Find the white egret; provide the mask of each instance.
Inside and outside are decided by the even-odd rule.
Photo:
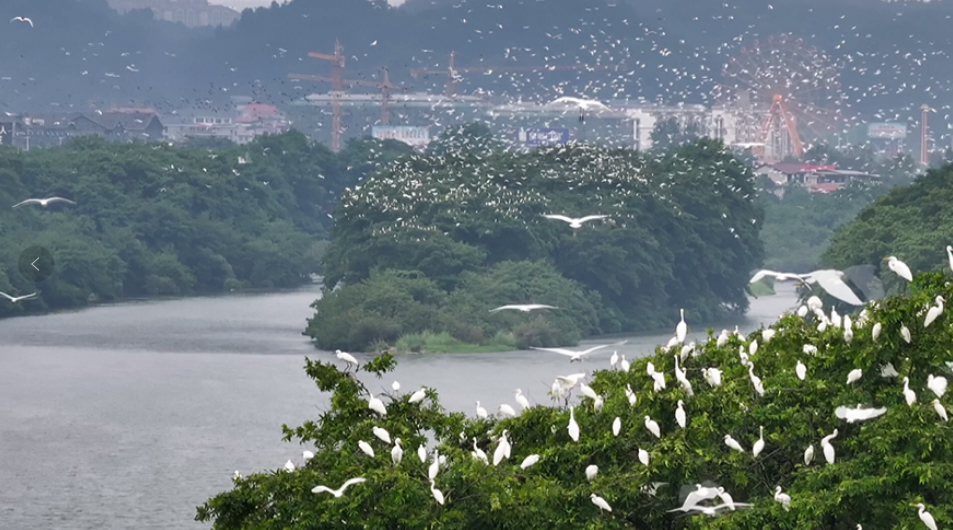
[[[536,454],[531,454],[524,459],[520,466],[520,468],[524,470],[532,466],[537,463],[540,459],[540,455]]]
[[[760,378],[754,374],[753,369],[754,368],[753,364],[749,364],[748,367],[749,377],[755,390],[760,396],[764,395],[765,391],[764,387]]]
[[[911,332],[910,331],[905,325],[906,324],[902,324],[900,329],[902,338],[903,338],[906,343],[910,344],[912,340]]]
[[[569,435],[574,442],[578,442],[580,433],[578,425],[574,417],[574,408],[570,405],[570,417],[569,422],[567,428]]]
[[[720,386],[722,381],[722,371],[717,368],[704,368],[703,371],[703,375],[706,381],[710,386],[715,387]]]
[[[637,396],[631,388],[630,384],[627,383],[625,393],[630,406],[635,406],[637,400]]]
[[[517,415],[513,407],[507,404],[501,404],[499,407],[499,413],[503,416],[514,417]]]
[[[582,394],[587,397],[594,400],[598,398],[598,394],[590,387],[584,383],[580,383],[579,387]]]
[[[804,453],[804,461],[805,465],[810,465],[814,458],[815,454],[815,450],[813,444],[812,444],[807,447]]]
[[[849,385],[861,379],[863,373],[861,369],[854,369],[849,372],[847,378],[847,384]]]
[[[610,366],[614,367],[618,362],[619,358],[617,350],[616,352],[615,350],[610,358]]]
[[[776,333],[775,329],[768,328],[763,330],[761,334],[763,342],[766,344],[774,337]]]
[[[440,505],[444,505],[445,499],[443,493],[439,489],[435,489],[435,483],[432,478],[430,481],[430,490],[434,498]]]
[[[326,486],[322,485],[317,486],[312,489],[312,493],[319,493],[326,492],[331,493],[334,497],[338,498],[342,497],[347,488],[352,485],[361,483],[366,481],[366,478],[358,477],[345,481],[341,487],[336,490],[334,490]]]
[[[835,428],[832,434],[824,437],[821,442],[822,447],[824,456],[828,464],[833,464],[835,461],[835,448],[831,445],[830,440],[834,439],[838,434],[838,430]]]
[[[683,503],[682,507],[671,511],[686,511],[701,502],[712,499],[718,496],[719,492],[717,488],[711,487],[705,487],[700,484],[696,484],[696,490],[689,493]]]
[[[412,394],[409,399],[409,403],[413,404],[422,401],[426,396],[426,392],[423,387]]]
[[[675,414],[676,421],[680,428],[686,428],[687,419],[686,414],[683,407],[685,403],[681,400],[678,400],[677,404],[677,408]]]
[[[797,376],[800,380],[804,381],[806,377],[806,366],[798,359],[795,371]]]
[[[237,469],[234,474],[234,478],[237,480],[239,480],[243,478],[243,477],[239,471]]]
[[[890,378],[900,376],[896,369],[891,362],[889,362],[882,366],[881,369],[880,374],[882,378]]]
[[[724,441],[727,446],[732,449],[741,452],[745,452],[739,442],[732,438],[730,434],[724,436]]]
[[[593,492],[590,496],[593,503],[602,511],[602,510],[610,512],[612,511],[612,509],[605,499],[599,496],[594,493]]]
[[[802,346],[802,350],[804,354],[809,355],[816,355],[818,351],[816,346],[810,344],[806,344]]]
[[[598,466],[594,465],[590,465],[585,468],[585,473],[587,480],[591,482],[598,474]]]
[[[937,295],[935,299],[935,305],[930,307],[925,318],[924,323],[924,328],[929,327],[932,322],[936,320],[942,313],[944,309],[944,305],[945,299],[941,296]]]
[[[488,413],[485,408],[481,407],[480,401],[476,401],[476,413],[479,418],[484,419],[488,418]]]
[[[680,344],[684,343],[686,337],[687,331],[687,325],[684,319],[684,309],[680,309],[680,321],[676,327],[676,338]]]
[[[650,460],[650,454],[646,450],[639,448],[638,451],[638,458],[641,463],[646,466],[649,466]]]
[[[753,356],[757,353],[759,345],[757,339],[753,339],[749,345],[749,356]]]
[[[667,385],[666,384],[665,374],[661,372],[656,371],[651,374],[653,381],[653,392],[659,392],[665,389]]]
[[[616,417],[613,421],[612,426],[612,432],[614,436],[618,436],[621,430],[621,421],[620,417]]]
[[[675,359],[675,371],[676,379],[682,387],[685,392],[689,397],[694,395],[692,386],[686,375],[686,370],[680,368],[678,362],[678,357],[676,354]]]
[[[428,477],[431,482],[434,481],[439,471],[440,461],[440,456],[435,448],[435,450],[432,457],[434,459],[428,468]]]
[[[780,485],[775,488],[774,500],[782,505],[786,512],[790,510],[791,497],[788,494],[782,493],[782,489]]]
[[[878,323],[875,323],[872,329],[872,339],[875,343],[876,342],[882,330],[882,325],[880,322],[876,322]]]
[[[647,430],[653,434],[656,438],[660,438],[661,436],[660,428],[657,422],[653,421],[647,414],[644,419],[644,423]]]
[[[509,443],[507,439],[507,430],[504,430],[500,438],[497,443],[497,446],[494,452],[493,461],[493,466],[498,466],[508,455],[510,451],[509,447]]]
[[[591,354],[599,350],[612,346],[618,346],[626,343],[628,341],[622,341],[622,342],[598,345],[582,351],[577,351],[561,348],[553,348],[531,347],[528,349],[555,353],[570,357],[569,362],[578,362],[586,358]]]
[[[427,452],[425,446],[422,444],[420,444],[417,450],[417,454],[419,459],[420,459],[421,463],[425,463],[427,458]]]
[[[474,451],[470,453],[474,458],[483,462],[488,465],[489,463],[488,457],[485,452],[478,447],[476,438],[473,438],[473,443]]]
[[[946,410],[942,404],[940,403],[938,399],[933,399],[932,404],[935,411],[944,423],[948,421],[948,415]]]
[[[727,506],[730,511],[735,511],[736,505],[732,497],[729,493],[725,491],[723,487],[718,487],[718,496],[722,501],[724,506]]]
[[[926,511],[926,506],[922,503],[911,505],[918,508],[918,515],[920,519],[926,527],[930,530],[937,530],[937,525],[933,517],[930,513]]]
[[[721,333],[718,337],[716,341],[716,347],[722,347],[726,345],[730,339],[730,335],[727,329],[723,329]]]
[[[840,406],[835,409],[835,416],[841,419],[845,419],[848,423],[852,423],[872,419],[881,416],[886,412],[887,408],[870,408],[862,409],[859,404],[854,408],[852,409],[845,406]]]
[[[399,437],[394,440],[394,446],[391,451],[392,460],[395,466],[400,464],[402,460],[403,454],[403,450],[400,445],[401,441]]]
[[[368,408],[376,412],[382,416],[386,416],[387,411],[385,406],[381,400],[372,394],[368,394]]]
[[[311,451],[305,450],[302,454],[303,461],[306,463],[307,462],[314,458],[315,454]]]
[[[692,511],[706,515],[713,516],[719,515],[719,512],[726,510],[732,511],[738,508],[746,508],[754,505],[747,503],[734,503],[730,504],[723,503],[723,504],[712,506],[704,506],[696,505],[681,511],[687,512]]]
[[[757,457],[764,448],[765,444],[763,437],[763,426],[759,426],[759,438],[754,444],[752,450],[754,457]]]
[[[385,443],[389,444],[391,443],[391,439],[388,431],[375,425],[372,429],[373,434]]]
[[[906,264],[898,259],[894,256],[889,256],[883,260],[886,261],[890,270],[902,278],[909,282],[913,281],[911,270]]]
[[[362,440],[359,440],[358,443],[360,450],[370,457],[374,457],[375,453],[372,447],[366,442]]]
[[[348,365],[357,367],[359,363],[358,363],[357,359],[350,354],[346,352],[340,350],[336,350],[335,354],[337,358],[344,361]]]
[[[0,296],[7,299],[12,303],[17,303],[21,301],[35,298],[38,294],[37,292],[31,293],[32,294],[16,297],[15,297],[3,292],[0,292]]]
[[[572,218],[562,215],[548,214],[544,214],[543,217],[554,220],[559,220],[568,223],[570,227],[576,230],[580,229],[584,223],[595,220],[604,219],[610,217],[607,215],[591,215],[580,218]]]
[[[947,390],[948,382],[946,378],[942,376],[936,376],[929,374],[927,380],[927,387],[939,398],[943,397]]]
[[[748,283],[754,283],[766,276],[773,276],[780,281],[794,279],[805,284],[811,284],[815,283],[831,296],[849,304],[859,306],[864,304],[846,283],[844,272],[832,269],[823,269],[804,274],[784,273],[767,270],[758,271]],[[808,300],[808,308],[813,309],[823,307],[815,296]]]
[[[76,203],[74,201],[59,197],[52,197],[43,199],[32,198],[28,199],[14,205],[13,208],[16,208],[24,205],[31,204],[37,204],[43,207],[47,207],[51,204],[62,202],[75,205]]]
[[[296,468],[292,461],[289,459],[284,466],[284,469],[289,472],[294,472]]]
[[[400,384],[399,382],[395,380],[392,384],[392,390],[396,392],[400,390]]]
[[[12,18],[11,17],[10,23],[17,21],[27,23],[32,27],[30,28],[34,27],[33,21],[30,18],[26,17],[16,16]]]
[[[629,371],[630,367],[630,363],[625,359],[625,355],[622,355],[620,359],[620,363],[619,364],[622,371],[627,373]]]
[[[530,404],[528,400],[522,393],[521,389],[517,388],[515,392],[515,399],[518,404],[524,409],[530,408]]]
[[[493,313],[505,310],[513,310],[521,312],[530,312],[534,310],[545,309],[558,309],[558,307],[542,304],[511,304],[498,307],[491,310],[489,312]]]
[[[948,257],[948,262],[951,269],[952,271],[953,269],[953,246],[948,245],[946,246],[946,250]]]
[[[808,307],[806,305],[802,305],[797,309],[796,314],[802,319],[806,317],[809,311]]]
[[[905,376],[903,380],[904,384],[903,389],[903,393],[907,404],[911,407],[917,400],[916,392],[909,388],[909,377]]]

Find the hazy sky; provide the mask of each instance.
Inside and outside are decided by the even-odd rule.
[[[226,5],[235,9],[240,10],[251,7],[251,8],[258,7],[267,6],[271,4],[273,0],[209,0],[210,4]],[[404,2],[402,0],[388,0],[391,5],[398,5]],[[285,3],[281,0],[279,0],[279,3]]]

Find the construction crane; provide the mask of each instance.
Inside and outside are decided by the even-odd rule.
[[[403,84],[391,84],[388,67],[382,67],[382,81],[364,80],[350,80],[340,79],[342,91],[353,86],[363,86],[380,88],[382,97],[382,125],[389,125],[390,121],[390,113],[391,95],[393,90],[407,90],[411,88]],[[335,80],[333,77],[316,75],[294,74],[289,74],[289,78],[299,80],[319,82],[331,82],[333,87]]]
[[[438,75],[447,75],[446,94],[449,97],[455,96],[456,84],[461,78],[460,73],[520,72],[561,71],[571,70],[580,71],[615,70],[620,66],[613,66],[601,65],[591,66],[579,64],[573,65],[529,66],[479,67],[468,67],[456,68],[455,63],[456,51],[451,51],[447,68],[443,69],[437,68],[419,68],[411,71],[411,75],[416,78],[433,74]]]
[[[770,108],[760,130],[760,142],[765,145],[758,150],[759,157],[768,157],[776,161],[782,160],[786,155],[791,154],[798,158],[804,157],[804,146],[797,129],[797,125],[792,115],[787,108],[783,96],[779,94],[775,94]],[[763,152],[767,147],[768,153]]]

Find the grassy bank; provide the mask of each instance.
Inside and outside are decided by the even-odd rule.
[[[518,350],[515,336],[510,333],[499,333],[482,344],[467,343],[459,340],[447,333],[443,332],[438,333],[426,331],[421,333],[408,334],[400,337],[392,347],[388,346],[382,348],[374,347],[375,351],[389,350],[398,353],[485,353]]]

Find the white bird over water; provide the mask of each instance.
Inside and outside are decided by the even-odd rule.
[[[76,204],[74,201],[60,197],[52,197],[43,199],[31,198],[23,201],[13,206],[13,208],[29,204],[38,204],[44,207],[54,203],[63,202],[74,205]]]
[[[559,354],[570,357],[570,362],[577,362],[582,360],[594,352],[610,346],[617,346],[625,344],[628,341],[617,342],[619,343],[598,345],[582,351],[577,351],[561,348],[553,348],[531,347],[529,349],[533,350],[550,352]]]
[[[4,292],[0,292],[0,296],[1,296],[7,299],[12,303],[16,303],[25,300],[31,299],[37,296],[38,293],[35,292],[28,295],[18,297],[14,297]]]
[[[17,21],[22,22],[28,23],[31,27],[31,28],[34,27],[33,21],[30,18],[18,16],[14,16],[10,21],[10,23]]]
[[[894,256],[889,256],[883,260],[886,261],[889,269],[902,278],[909,282],[913,281],[911,270],[903,261],[901,261]]]
[[[576,229],[581,228],[584,223],[595,220],[603,219],[609,217],[608,215],[592,215],[579,218],[572,218],[561,215],[545,214],[542,216],[548,219],[560,220],[568,223],[571,228]]]
[[[359,363],[358,363],[357,359],[350,354],[346,352],[340,350],[336,350],[335,354],[338,359],[342,360],[349,365],[353,365],[353,366],[357,367]]]
[[[528,400],[522,393],[521,389],[515,389],[515,399],[517,402],[523,409],[530,408],[530,404]]]
[[[489,311],[492,313],[507,310],[514,310],[522,312],[529,312],[540,309],[558,309],[557,307],[543,304],[511,304],[498,307]]]
[[[881,416],[886,412],[887,408],[872,408],[862,409],[860,404],[855,407],[857,408],[852,409],[845,406],[840,406],[835,409],[835,416],[841,419],[845,419],[848,423],[852,423],[872,419]]]
[[[319,493],[326,492],[331,493],[334,497],[338,498],[342,497],[345,491],[349,486],[360,483],[365,482],[366,478],[358,477],[347,480],[339,489],[335,490],[323,485],[319,485],[312,489],[312,493]]]

